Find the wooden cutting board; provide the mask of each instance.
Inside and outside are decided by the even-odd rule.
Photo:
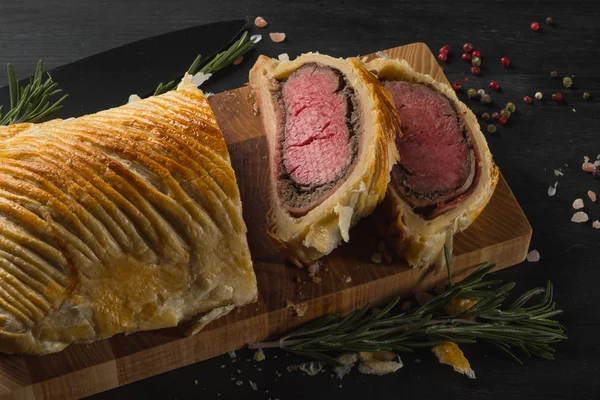
[[[265,232],[265,215],[268,208],[268,169],[266,144],[259,119],[254,113],[249,87],[245,87],[212,96],[210,101],[229,147],[241,192],[248,237],[257,276],[260,296],[259,301],[212,323],[196,336],[185,338],[182,327],[116,337],[86,345],[72,345],[61,353],[45,356],[0,355],[0,399],[62,399],[82,397],[123,385],[237,349],[247,343],[262,340],[327,313],[348,311],[370,302],[377,304],[402,296],[429,289],[446,278],[445,273],[407,268],[397,259],[390,265],[371,263],[371,256],[376,250],[377,242],[373,221],[367,218],[359,223],[351,232],[351,240],[326,258],[327,271],[320,274],[322,281],[317,284],[309,279],[306,271],[287,265]],[[500,177],[497,189],[489,204],[479,218],[469,229],[455,237],[453,276],[456,280],[463,278],[479,263],[486,261],[497,263],[497,268],[504,268],[522,262],[527,255],[532,230],[518,203],[504,179]],[[392,57],[404,58],[418,71],[432,75],[436,80],[447,81],[435,58],[424,43],[415,43],[385,51]],[[304,317],[298,317],[287,305],[287,301],[308,306]]]

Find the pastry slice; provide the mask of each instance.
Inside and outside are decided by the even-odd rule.
[[[201,324],[257,299],[257,286],[247,243],[239,193],[226,145],[207,100],[188,78],[174,91],[80,118],[0,128],[0,351],[7,353],[45,354],[59,351],[74,342],[88,342],[118,334],[173,326],[202,313]]]
[[[368,70],[375,72],[393,98],[401,123],[401,135],[396,136],[396,145],[401,160],[393,169],[386,199],[378,211],[378,228],[395,250],[407,260],[410,265],[420,267],[443,262],[444,243],[451,247],[453,233],[463,231],[476,219],[490,199],[496,186],[499,174],[475,116],[458,98],[450,86],[436,81],[431,76],[417,73],[404,60],[376,59],[367,64]]]
[[[292,263],[301,266],[328,254],[343,241],[349,241],[349,229],[362,217],[369,215],[383,199],[389,179],[389,171],[398,158],[394,142],[398,122],[393,105],[378,81],[357,59],[339,59],[309,52],[291,61],[281,61],[261,56],[250,72],[250,81],[260,112],[269,149],[271,192],[271,208],[268,215],[268,232]]]

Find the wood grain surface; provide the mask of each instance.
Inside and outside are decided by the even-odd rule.
[[[168,371],[242,347],[246,343],[262,340],[327,313],[349,311],[370,302],[378,304],[396,297],[430,289],[447,278],[441,271],[410,269],[397,259],[391,264],[373,264],[370,259],[378,244],[373,222],[370,218],[363,220],[351,231],[351,242],[340,247],[324,260],[322,283],[312,283],[304,270],[287,265],[265,232],[265,215],[268,207],[266,143],[258,117],[254,115],[249,88],[245,87],[213,96],[210,101],[229,147],[241,192],[248,237],[258,281],[260,300],[212,323],[197,335],[188,339],[182,335],[184,327],[120,336],[86,345],[72,345],[60,353],[41,357],[13,355],[0,357],[0,397],[8,399],[62,399],[86,396]],[[485,261],[495,261],[500,269],[520,262],[525,258],[531,236],[531,228],[505,180],[501,178],[493,198],[478,220],[467,230],[456,236],[453,263],[453,277],[457,280],[467,275],[476,264]],[[429,73],[437,79],[445,81],[443,73],[425,44],[416,43],[388,50],[389,56],[407,59],[417,71]],[[289,301],[307,306],[306,314],[299,318],[287,305]]]

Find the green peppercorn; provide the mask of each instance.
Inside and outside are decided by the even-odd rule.
[[[509,117],[510,119],[511,114],[510,110],[509,112],[506,108],[504,109],[502,109],[500,113],[501,116],[508,119]]]
[[[557,78],[558,76],[558,72],[556,71],[552,71],[550,75],[551,75],[552,78]]]
[[[564,87],[569,88],[572,86],[573,82],[572,78],[568,77],[563,77],[562,82]]]
[[[482,119],[486,121],[488,121],[490,118],[490,114],[488,113],[483,113],[482,115]]]
[[[510,102],[508,102],[505,107],[505,109],[511,113],[514,113],[516,111],[516,107],[514,103]]]
[[[481,59],[478,57],[473,57],[471,61],[472,65],[475,67],[480,67],[481,63]]]
[[[591,95],[590,94],[589,92],[584,92],[583,95],[583,99],[585,100],[589,99]]]
[[[481,96],[481,100],[480,98],[481,103],[486,104],[490,104],[491,102],[491,96],[488,94],[483,94],[485,95]]]
[[[490,133],[495,133],[496,131],[496,126],[492,124],[491,124],[487,126],[487,132]]]
[[[471,98],[475,97],[477,94],[477,90],[473,88],[469,88],[467,92],[468,97]]]

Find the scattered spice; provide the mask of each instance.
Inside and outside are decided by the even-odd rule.
[[[487,132],[490,133],[495,133],[497,129],[495,125],[491,124],[487,126]]]
[[[241,64],[241,63],[243,60],[243,56],[239,56],[233,63],[233,65],[237,65]]]
[[[536,31],[538,31],[540,28],[540,26],[538,22],[532,22],[530,26],[531,30]]]
[[[500,113],[501,116],[507,119],[510,118],[511,114],[511,112],[506,109],[502,109]]]
[[[262,349],[258,349],[255,353],[254,352],[253,359],[258,362],[262,361],[266,359],[265,355]]]
[[[448,58],[448,57],[447,53],[441,53],[438,55],[438,59],[443,62],[446,62]]]
[[[578,199],[575,199],[572,205],[573,208],[577,210],[583,208],[584,206],[583,200],[580,198],[576,198]]]
[[[267,26],[267,21],[263,18],[259,16],[257,16],[254,22],[256,27],[261,28],[263,28]]]
[[[543,94],[540,92],[536,92],[534,96],[536,98],[534,99],[541,100],[543,98]]]
[[[483,120],[488,121],[490,118],[490,114],[488,113],[483,113],[482,116],[481,116]]]
[[[473,56],[471,60],[471,64],[475,67],[480,67],[481,65],[481,59],[478,57]]]
[[[477,94],[481,96],[485,94],[485,90],[483,89],[479,89],[478,91],[477,89]]]
[[[467,53],[463,53],[461,56],[461,59],[467,61],[471,61],[472,57],[471,54]]]
[[[531,97],[529,96],[524,96],[523,99],[524,103],[528,104],[532,104],[532,100],[533,101]]]
[[[456,91],[460,90],[462,88],[462,84],[458,81],[456,81],[452,83],[452,88]]]
[[[492,100],[491,101],[491,96],[488,94],[483,94],[485,95],[481,96],[481,100],[480,98],[481,103],[486,104],[490,104]]]
[[[495,121],[496,120],[500,117],[500,113],[498,112],[494,112],[492,113],[492,117]]]
[[[494,81],[492,81],[489,83],[489,87],[494,90],[497,91],[498,91],[500,87],[499,86],[498,82]]]
[[[572,78],[568,77],[563,77],[562,82],[564,87],[566,88],[570,88],[572,86],[573,82]]]
[[[503,66],[507,68],[510,67],[511,63],[510,59],[506,57],[502,57],[501,60],[502,67]]]
[[[473,58],[478,57],[479,59],[481,55],[479,50],[473,50],[472,55]]]
[[[590,97],[591,96],[589,92],[584,92],[583,94],[583,98],[584,100],[588,100]]]
[[[482,72],[481,71],[479,67],[472,66],[474,67],[471,67],[471,73],[474,75],[478,75]]]
[[[449,316],[458,314],[466,311],[473,306],[478,303],[479,300],[475,299],[454,298],[444,306],[444,310]]]
[[[546,24],[551,25],[553,25],[554,22],[552,17],[548,16],[545,20]]]
[[[476,89],[472,88],[469,88],[467,92],[468,97],[471,98],[475,97],[477,94],[477,93]]]
[[[442,54],[442,53],[444,54],[448,54],[450,49],[450,46],[448,44],[444,45],[444,46],[440,48],[439,53]]]
[[[463,51],[467,53],[470,53],[473,49],[473,48],[472,44],[468,43],[465,43],[463,46]]]
[[[592,173],[593,172],[597,169],[596,168],[594,164],[589,162],[584,162],[582,165],[582,169],[583,171]]]
[[[276,43],[279,43],[284,41],[286,37],[286,34],[281,32],[272,32],[274,33],[270,33],[269,35],[272,41]]]
[[[514,113],[516,110],[516,105],[514,103],[510,102],[509,102],[507,103],[506,103],[505,107],[509,112]]]
[[[572,217],[571,221],[575,223],[580,223],[587,222],[589,219],[588,215],[585,212],[581,211],[577,211]]]
[[[552,78],[557,78],[559,76],[558,72],[554,70],[554,72],[553,70],[550,74]]]
[[[538,262],[540,259],[540,254],[537,250],[533,250],[527,254],[527,261],[530,262]]]
[[[588,196],[592,202],[596,202],[597,198],[597,197],[594,191],[589,190],[588,193],[587,191]]]
[[[555,102],[560,102],[562,99],[562,94],[559,92],[557,92],[552,94],[552,100],[557,101]]]
[[[503,125],[505,125],[507,122],[507,118],[502,116],[501,115],[498,119],[498,122]]]
[[[592,223],[592,227],[596,229],[600,229],[600,221],[597,220]]]

